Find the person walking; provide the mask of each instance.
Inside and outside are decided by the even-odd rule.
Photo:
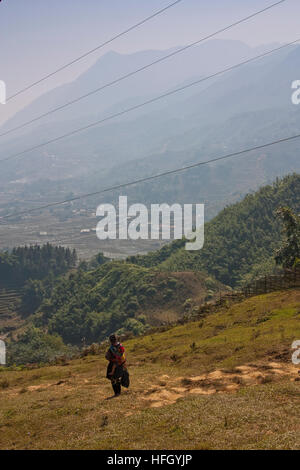
[[[129,375],[127,369],[126,363],[125,348],[118,340],[117,336],[113,334],[109,336],[110,346],[105,356],[109,362],[108,364],[106,377],[111,381],[112,386],[115,396],[120,396],[121,392],[121,386],[128,388],[129,386]]]

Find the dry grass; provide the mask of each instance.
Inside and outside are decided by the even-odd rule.
[[[132,385],[120,398],[111,399],[111,385],[105,378],[105,359],[101,356],[89,356],[66,364],[32,370],[0,372],[0,421],[0,449],[237,449],[300,449],[299,434],[300,394],[297,370],[290,362],[292,340],[300,338],[300,323],[299,316],[300,294],[299,289],[249,299],[201,320],[202,328],[198,328],[199,322],[191,323],[163,332],[128,341],[125,345],[128,352]],[[253,337],[253,328],[260,333]],[[265,322],[257,322],[264,315]]]

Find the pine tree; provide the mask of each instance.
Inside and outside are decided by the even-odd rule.
[[[277,264],[281,265],[285,268],[290,268],[295,267],[299,260],[300,256],[300,217],[294,213],[290,208],[286,207],[280,207],[275,213],[278,218],[283,222],[283,238],[282,245],[276,252],[275,259]]]

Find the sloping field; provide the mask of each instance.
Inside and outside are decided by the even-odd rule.
[[[300,290],[288,290],[250,298],[238,304],[228,305],[220,311],[198,321],[126,342],[132,385],[118,398],[111,398],[111,386],[105,378],[106,361],[101,354],[32,370],[3,370],[0,374],[0,449],[225,449],[300,449],[300,377],[297,366],[291,363],[291,345],[293,340],[300,339]]]

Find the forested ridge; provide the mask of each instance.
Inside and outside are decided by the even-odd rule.
[[[144,256],[131,257],[124,261],[110,261],[101,254],[89,262],[82,262],[74,269],[76,253],[64,248],[50,246],[17,248],[11,253],[1,253],[0,273],[3,281],[12,279],[24,282],[21,309],[21,314],[26,320],[26,328],[16,338],[12,338],[10,361],[20,363],[25,357],[28,362],[44,361],[83,345],[102,341],[112,332],[141,335],[151,327],[198,311],[200,305],[227,290],[226,285],[234,287],[261,274],[275,269],[277,258],[280,266],[289,265],[300,258],[300,227],[298,215],[300,191],[300,175],[293,174],[262,188],[254,194],[248,194],[242,202],[229,206],[205,226],[205,244],[200,252],[189,252],[184,249],[185,240],[176,241],[157,251]]]
[[[138,265],[155,268],[159,270],[180,271],[189,271],[204,270],[224,284],[234,287],[256,276],[270,271],[275,267],[274,252],[279,247],[281,238],[281,222],[276,218],[275,211],[280,207],[289,207],[298,214],[300,207],[300,174],[293,174],[277,180],[273,184],[263,187],[254,194],[248,194],[242,201],[225,208],[212,220],[205,225],[205,244],[200,252],[189,252],[184,249],[184,241],[177,241],[161,249],[160,251],[143,256],[130,257],[129,261]]]
[[[64,273],[69,269],[76,266],[77,258],[75,250],[71,250],[60,246],[54,246],[48,243],[42,246],[37,245],[14,248],[11,252],[4,252],[0,253],[0,285],[4,286],[8,285],[21,286],[30,279],[44,279],[53,276],[57,276]]]

